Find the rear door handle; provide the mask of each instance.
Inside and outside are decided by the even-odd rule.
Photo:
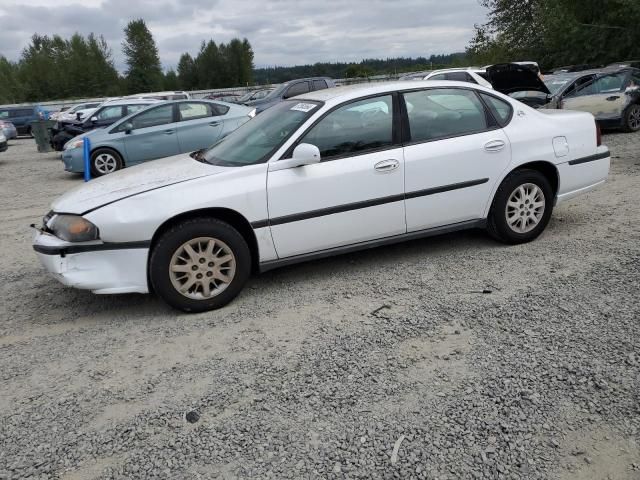
[[[486,143],[485,142],[484,149],[488,152],[498,152],[504,149],[506,145],[504,141],[500,140],[493,140]]]
[[[217,121],[215,121],[208,124],[211,126],[216,126],[220,125],[221,122]]]
[[[165,130],[164,133],[166,135],[172,135],[175,131],[172,129],[168,130]]]
[[[379,162],[374,165],[374,169],[379,172],[385,173],[386,172],[390,172],[396,170],[399,166],[399,161],[395,159],[388,159]]]
[[[619,96],[611,96],[606,98],[607,101],[614,101],[620,98]]]

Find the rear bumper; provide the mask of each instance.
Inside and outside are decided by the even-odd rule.
[[[61,240],[55,236],[37,231],[33,241],[33,247],[43,267],[62,284],[80,289],[90,290],[99,294],[132,293],[148,293],[147,272],[148,247],[134,245],[134,248],[122,248],[102,243],[74,244]]]
[[[592,190],[605,183],[610,169],[610,152],[606,146],[597,147],[596,153],[588,157],[573,160],[557,165],[560,181],[556,203],[557,204]]]

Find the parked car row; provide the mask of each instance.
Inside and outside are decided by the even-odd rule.
[[[492,88],[500,92],[511,96],[534,108],[579,110],[592,113],[601,126],[607,128],[620,128],[631,132],[640,130],[640,69],[632,68],[633,62],[623,62],[599,69],[583,69],[576,66],[563,68],[550,75],[542,76],[536,62],[516,62],[514,63],[493,65],[480,68],[473,67],[414,73],[401,78],[403,80],[450,80],[467,82]]]
[[[0,122],[13,124],[19,135],[31,135],[31,123],[38,120],[45,120],[49,118],[49,111],[37,105],[33,106],[3,107],[0,107]]]

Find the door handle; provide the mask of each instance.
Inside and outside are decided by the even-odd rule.
[[[216,121],[209,123],[210,126],[216,126],[220,125],[220,122]]]
[[[620,98],[619,96],[614,96],[616,95],[608,97],[605,99],[608,101],[614,101]]]
[[[506,145],[504,141],[500,140],[493,140],[486,143],[485,142],[484,149],[488,152],[498,152],[504,149]]]
[[[373,166],[376,171],[384,173],[389,172],[396,170],[399,166],[399,161],[395,159],[389,159],[378,162]]]
[[[174,132],[175,131],[171,129],[169,130],[165,130],[164,133],[166,135],[172,135]]]

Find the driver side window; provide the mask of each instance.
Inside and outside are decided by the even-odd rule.
[[[329,159],[370,152],[393,145],[393,104],[391,95],[385,95],[347,104],[333,111],[326,116],[308,132],[304,136],[299,143],[308,143],[318,147],[323,161]]]
[[[615,74],[602,76],[577,88],[573,93],[566,96],[568,97],[574,97],[619,92],[623,88],[625,81],[625,72],[621,72]]]

